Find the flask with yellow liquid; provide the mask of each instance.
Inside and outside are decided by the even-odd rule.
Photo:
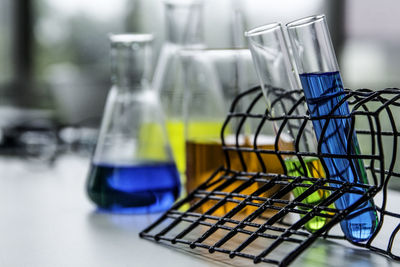
[[[188,91],[186,101],[186,170],[187,178],[186,189],[188,193],[192,191],[208,179],[215,170],[222,166],[226,165],[226,159],[222,148],[221,135],[221,130],[230,106],[234,98],[240,93],[258,84],[256,74],[252,64],[250,51],[246,49],[206,49],[204,50],[187,50],[181,51],[180,55],[185,71],[185,84]],[[253,133],[256,129],[250,123],[246,123],[239,135],[239,147],[253,148]],[[257,140],[257,146],[261,149],[273,149],[275,140],[274,133],[271,127],[266,127]],[[263,171],[261,164],[254,152],[243,152],[243,158],[248,172],[259,172]],[[238,128],[238,121],[232,120],[224,131],[225,146],[236,146],[236,139],[235,135]],[[262,154],[263,162],[268,162],[267,170],[272,173],[283,173],[283,169],[278,158],[274,155]],[[243,166],[237,153],[231,150],[229,153],[230,163],[229,169],[243,171]],[[229,201],[212,214],[223,216],[238,204]],[[251,194],[259,188],[260,184],[255,183],[239,193],[241,194]],[[217,201],[210,200],[202,205],[199,212],[207,212]],[[239,187],[243,182],[237,181],[221,190],[225,192],[229,192]],[[248,214],[256,210],[249,206],[242,210],[241,214]],[[267,193],[260,196],[268,197],[281,187],[276,186]],[[281,140],[281,146],[290,146],[290,140]],[[258,107],[261,113],[265,113],[265,104]],[[241,106],[245,107],[246,103]]]

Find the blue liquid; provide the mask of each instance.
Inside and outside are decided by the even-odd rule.
[[[340,101],[343,97],[343,86],[339,72],[328,72],[326,73],[305,73],[300,75],[301,81],[311,116],[314,117],[328,115]],[[341,221],[341,227],[346,237],[351,240],[357,242],[367,241],[375,231],[378,221],[375,205],[372,200],[364,203],[349,215],[346,220]],[[321,151],[324,153],[345,155],[347,152],[347,146],[349,141],[347,137],[350,131],[351,119],[347,118],[343,119],[331,119],[327,129],[323,136],[321,136],[324,125],[326,120],[313,120],[313,125],[318,139],[322,139]],[[324,161],[328,170],[327,176],[335,180],[368,184],[367,176],[362,159],[353,159],[353,160],[333,158],[325,158]],[[347,193],[335,202],[335,206],[341,210],[345,209],[351,205],[359,199],[361,195]],[[353,133],[351,143],[350,153],[355,155],[360,154],[360,150],[357,138],[355,133]],[[349,115],[349,110],[348,103],[344,102],[332,115]],[[366,190],[356,186],[354,189],[364,192]],[[340,187],[338,185],[332,184],[332,186]]]
[[[180,193],[180,179],[175,164],[171,163],[147,163],[139,165],[125,166],[119,166],[101,163],[99,164],[92,164],[87,183],[87,191],[90,199],[102,210],[121,213],[146,213],[163,211],[171,207],[171,206],[178,197]]]

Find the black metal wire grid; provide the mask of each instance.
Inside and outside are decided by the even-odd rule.
[[[238,96],[234,101],[221,132],[221,140],[227,163],[215,171],[209,178],[186,197],[178,202],[155,222],[141,232],[140,237],[170,244],[206,249],[211,253],[218,252],[227,254],[232,258],[237,256],[252,259],[255,263],[264,262],[286,267],[318,238],[344,238],[344,236],[329,235],[329,230],[340,221],[358,215],[353,212],[379,193],[379,201],[375,201],[379,219],[376,231],[367,242],[349,242],[389,256],[398,261],[400,253],[393,252],[396,235],[400,229],[400,214],[387,209],[388,196],[387,191],[388,185],[392,177],[400,177],[395,167],[399,134],[393,114],[400,112],[400,89],[390,88],[379,91],[365,89],[354,91],[346,90],[336,108],[347,101],[352,108],[351,114],[345,118],[351,120],[349,134],[357,127],[357,135],[361,144],[362,154],[333,155],[321,153],[321,142],[319,142],[317,151],[301,151],[300,145],[311,121],[308,115],[295,112],[305,101],[300,90],[293,91],[275,90],[282,93],[275,102],[271,103],[272,107],[279,105],[283,108],[286,115],[274,118],[265,108],[260,87],[255,87]],[[325,158],[362,159],[370,180],[370,185],[331,180],[325,173],[329,173],[324,163]],[[360,197],[346,209],[340,211],[332,203],[347,194],[354,194]],[[261,143],[264,129],[277,126],[279,126],[273,145],[265,146]],[[251,147],[239,141],[247,124],[253,131]],[[297,135],[290,145],[285,145],[285,131],[289,129]],[[312,119],[324,119],[327,123],[344,117],[329,115]],[[232,124],[234,129],[235,141],[234,145],[226,143],[226,136],[232,133]],[[381,231],[385,227],[384,218],[390,218],[389,231]],[[287,165],[287,158],[296,158],[297,164]],[[278,161],[280,168],[272,168]],[[256,160],[258,167],[253,167]],[[293,165],[297,171],[293,173]],[[259,113],[261,107],[265,110]]]

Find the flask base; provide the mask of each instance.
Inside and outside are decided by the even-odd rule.
[[[171,163],[147,163],[138,165],[122,166],[101,163],[92,164],[88,179],[87,190],[90,199],[98,206],[99,210],[116,213],[150,213],[163,211],[171,207],[180,194],[180,185],[179,176],[175,164]]]

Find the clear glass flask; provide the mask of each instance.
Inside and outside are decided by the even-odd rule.
[[[178,60],[178,51],[185,49],[196,49],[205,47],[203,39],[203,2],[199,0],[190,0],[186,1],[178,0],[165,0],[164,2],[166,33],[166,40],[162,47],[153,78],[153,87],[159,92],[161,99],[161,103],[166,116],[166,123],[169,141],[172,147],[173,155],[183,181],[185,170],[185,147],[183,109],[185,88],[181,85],[182,77],[179,71]]]
[[[289,97],[284,95],[286,90],[301,89],[300,84],[295,75],[295,70],[290,59],[289,48],[284,35],[282,27],[280,23],[272,23],[259,27],[255,28],[245,33],[248,39],[251,52],[256,69],[267,104],[271,116],[276,117],[287,115],[302,115],[306,114],[306,109],[304,105],[299,105],[295,106],[302,96],[293,94]],[[283,130],[280,135],[291,144],[291,151],[297,146],[299,151],[304,152],[316,152],[316,139],[312,128],[312,124],[307,124],[302,133],[302,139],[295,140],[301,128],[302,120],[289,120],[283,125],[281,120],[274,122],[275,133],[277,133],[281,127]],[[285,155],[285,164],[288,176],[303,176],[315,178],[322,178],[326,176],[319,158],[314,157],[307,157],[291,156]],[[328,192],[324,190],[317,190],[302,201],[303,203],[317,205],[328,196]],[[310,231],[315,231],[323,227],[328,221],[327,217],[315,216],[304,225]],[[293,192],[295,198],[300,195],[308,188],[304,187],[296,187]]]
[[[339,104],[344,94],[343,85],[325,17],[324,14],[301,19],[287,24],[288,33],[293,49],[293,54],[299,73],[311,118],[326,115],[347,116],[351,113],[347,101]],[[340,118],[327,120],[323,119],[313,120],[314,130],[321,143],[321,153],[344,155],[348,153],[355,155],[360,154],[360,149],[356,133],[351,131],[352,118]],[[355,242],[367,241],[372,235],[377,227],[378,219],[375,205],[371,199],[352,212],[346,219],[341,221],[341,228],[348,239]],[[362,159],[323,158],[328,170],[327,176],[337,181],[368,184],[367,174]],[[347,193],[335,202],[335,206],[342,211],[360,199],[360,195]],[[352,188],[362,192],[366,189],[358,187]],[[325,133],[323,129],[326,122],[328,124]],[[338,187],[339,185],[331,184]]]
[[[202,50],[184,50],[180,53],[184,71],[185,83],[188,93],[185,100],[187,104],[185,108],[186,120],[186,149],[187,163],[186,171],[187,177],[186,190],[190,192],[207,180],[216,169],[227,164],[224,152],[222,148],[221,133],[222,127],[234,99],[241,93],[258,85],[258,81],[251,58],[250,50],[246,49],[206,49]],[[237,117],[231,119],[224,129],[224,146],[238,146],[242,148],[253,148],[255,144],[255,138],[254,134],[260,121],[256,119],[248,119],[245,124],[241,126],[241,118]],[[261,172],[263,168],[256,154],[251,152],[242,152],[244,166],[237,151],[228,151],[230,162],[229,169],[238,171]],[[267,122],[256,141],[258,149],[274,149],[274,139],[272,127]],[[262,154],[262,159],[270,173],[283,173],[282,165],[276,156],[268,154]],[[224,215],[237,205],[233,203],[227,203],[215,212],[219,215]],[[261,100],[253,107],[252,112],[263,114],[265,110],[265,105]],[[242,112],[249,107],[250,103],[240,101],[235,112]],[[259,184],[255,183],[240,193],[251,194],[259,188]],[[239,187],[242,182],[238,181],[221,190],[229,192]],[[202,205],[202,213],[217,202],[208,201],[206,205]],[[245,214],[254,211],[253,207],[246,207],[241,213]],[[280,186],[275,186],[269,193],[273,193],[279,190]]]
[[[179,195],[180,191],[179,175],[172,157],[164,124],[162,111],[160,107],[158,94],[151,87],[148,80],[151,62],[151,46],[153,37],[149,34],[111,34],[112,86],[108,96],[102,120],[99,136],[92,160],[87,183],[87,191],[90,199],[101,209],[114,212],[129,213],[141,213],[161,211],[169,208]]]

